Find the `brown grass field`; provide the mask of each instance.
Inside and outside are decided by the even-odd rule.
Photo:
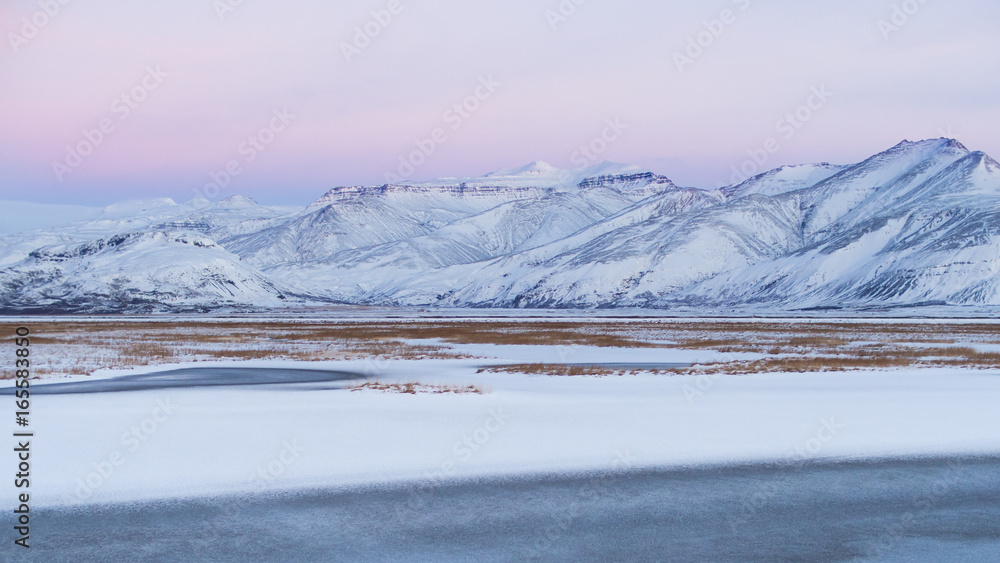
[[[767,321],[729,320],[719,321],[675,319],[550,321],[537,319],[336,321],[302,320],[202,320],[158,321],[150,319],[25,321],[30,329],[32,375],[39,377],[92,373],[96,370],[193,361],[272,359],[315,361],[344,359],[416,359],[464,357],[450,345],[476,344],[698,349],[764,357],[691,367],[669,373],[724,372],[742,374],[788,371],[830,371],[908,367],[959,366],[979,368],[1000,368],[1000,353],[977,351],[976,345],[1000,345],[1000,324],[980,323],[909,322]],[[610,375],[616,370],[533,364],[495,369],[557,375]],[[0,334],[10,335],[1,344],[5,357],[13,358],[15,323],[1,321]],[[11,378],[14,372],[5,370],[2,377]]]
[[[349,388],[352,392],[363,391],[373,391],[400,394],[476,394],[481,395],[489,392],[485,387],[477,385],[433,385],[416,382],[396,383],[385,383],[376,381],[355,385]]]

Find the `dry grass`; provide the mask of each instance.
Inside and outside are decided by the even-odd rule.
[[[459,321],[367,321],[334,322],[289,320],[253,321],[197,321],[159,322],[146,319],[134,320],[124,319],[84,321],[72,320],[27,322],[31,329],[32,354],[42,359],[33,363],[33,374],[38,377],[86,374],[102,369],[113,369],[187,361],[281,359],[307,361],[362,359],[450,359],[468,357],[451,351],[449,344],[543,345],[618,347],[649,347],[653,345],[618,331],[583,323],[556,322],[530,323],[513,320],[463,322]],[[18,325],[0,322],[0,334],[13,334]]]
[[[559,364],[533,363],[529,364],[513,364],[479,369],[478,373],[496,373],[576,377],[585,376],[597,377],[620,376],[642,373],[671,373],[671,370],[631,370],[610,368],[598,366],[590,366]]]
[[[562,376],[599,376],[622,375],[624,371],[598,367],[557,364],[512,364],[510,365],[489,367],[480,369],[478,373],[495,373]]]
[[[973,348],[965,347],[930,348],[898,347],[872,347],[856,349],[853,353],[840,355],[808,355],[775,358],[771,357],[755,361],[742,361],[696,366],[672,370],[676,374],[723,373],[741,375],[780,372],[817,372],[899,368],[906,367],[945,367],[1000,368],[1000,354],[979,352]]]
[[[418,359],[463,357],[449,347],[456,344],[576,346],[635,348],[663,347],[763,355],[764,359],[700,366],[674,372],[725,370],[738,373],[781,371],[823,371],[918,366],[1000,367],[1000,354],[976,352],[975,345],[1000,344],[1000,325],[983,323],[953,324],[940,323],[803,321],[605,320],[586,322],[502,319],[484,321],[430,320],[345,321],[299,320],[240,320],[159,322],[147,319],[30,321],[33,375],[42,376],[91,373],[101,368],[121,368],[184,361],[274,359],[313,361],[348,359]],[[588,376],[617,375],[625,371],[593,367],[540,364],[499,367],[493,371]],[[15,325],[4,321],[0,326],[0,347],[3,357],[11,357]]]
[[[365,391],[373,391],[400,394],[475,394],[482,395],[490,392],[483,387],[476,385],[434,385],[415,382],[397,383],[368,382],[350,387],[352,392]]]

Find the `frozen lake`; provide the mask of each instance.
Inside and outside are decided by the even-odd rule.
[[[1000,458],[958,458],[791,466],[755,466],[477,481],[423,488],[403,487],[347,491],[321,490],[256,497],[237,497],[42,510],[36,518],[29,561],[466,561],[873,561],[1000,561],[1000,504]]]
[[[99,393],[134,391],[150,391],[176,389],[236,386],[267,386],[271,388],[286,387],[318,389],[331,388],[320,384],[364,379],[365,375],[343,371],[277,368],[215,367],[197,367],[123,376],[105,379],[59,383],[36,383],[31,386],[31,393],[41,395]],[[0,389],[0,394],[13,395],[14,388]]]

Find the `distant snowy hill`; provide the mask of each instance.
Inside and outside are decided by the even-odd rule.
[[[90,219],[99,216],[102,212],[101,208],[73,205],[45,204],[0,200],[0,234],[13,234],[28,230],[49,228],[75,221]]]
[[[918,305],[1000,305],[1000,164],[949,139],[902,143],[859,164],[785,166],[717,191],[680,187],[664,177],[632,166],[604,163],[584,170],[563,171],[541,162],[480,177],[393,185],[336,187],[302,210],[273,209],[239,196],[218,203],[159,200],[116,205],[67,225],[0,236],[0,309],[27,311],[171,311],[339,303],[393,305],[500,307],[759,307],[785,310],[851,307],[908,307]]]

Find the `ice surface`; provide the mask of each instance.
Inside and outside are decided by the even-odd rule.
[[[354,361],[299,364],[291,362],[247,362],[239,366],[326,369],[358,373],[380,380],[482,386],[492,391],[483,395],[402,395],[368,391],[250,387],[205,388],[69,395],[36,395],[32,413],[34,494],[40,506],[259,491],[262,470],[269,489],[285,489],[603,469],[618,455],[627,455],[633,468],[664,467],[755,461],[782,461],[926,455],[1000,453],[1000,413],[993,404],[1000,393],[1000,377],[993,371],[938,369],[711,377],[636,375],[605,377],[556,377],[476,372],[484,365],[507,361],[639,363],[707,361],[718,353],[659,350],[607,350],[584,348],[475,346],[465,351],[495,358],[491,360]]]

